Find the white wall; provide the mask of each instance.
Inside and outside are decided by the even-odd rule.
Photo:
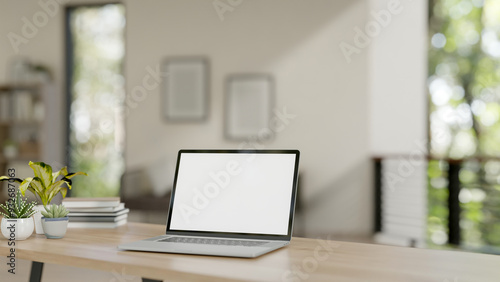
[[[244,1],[231,12],[226,12],[222,22],[210,1],[150,0],[146,1],[125,1],[127,17],[125,72],[127,95],[148,75],[147,67],[156,68],[165,57],[185,55],[206,55],[211,63],[210,111],[207,121],[199,123],[169,123],[162,119],[160,108],[160,87],[149,92],[147,98],[131,110],[127,120],[126,168],[132,169],[153,163],[164,156],[173,159],[179,148],[237,148],[241,143],[223,139],[224,78],[229,74],[243,72],[260,72],[273,74],[276,84],[276,105],[296,115],[284,131],[278,134],[273,141],[261,144],[265,148],[298,148],[302,151],[303,193],[309,205],[307,225],[313,233],[333,232],[351,234],[370,233],[372,223],[372,186],[370,157],[373,153],[404,152],[411,148],[410,143],[416,138],[420,138],[425,127],[424,79],[425,61],[425,1],[401,1],[405,8],[368,46],[352,56],[349,64],[340,47],[342,41],[354,45],[355,27],[362,27],[372,19],[370,11],[384,5],[387,1],[310,1],[286,0],[266,1],[262,0]],[[63,102],[63,14],[59,11],[28,43],[20,46],[20,53],[49,66],[54,70],[60,93],[55,95]],[[0,0],[0,66],[6,66],[14,52],[6,36],[10,31],[21,33],[22,24],[21,17],[31,18],[35,12],[42,10],[36,1]],[[0,67],[0,82],[5,81],[7,67]]]
[[[221,22],[210,1],[195,2],[183,1],[155,1],[150,5],[131,1],[127,2],[127,87],[129,94],[136,85],[141,85],[148,66],[154,67],[166,57],[188,55],[205,55],[210,58],[211,64],[210,112],[207,121],[199,123],[179,123],[165,122],[162,118],[160,108],[160,88],[152,90],[148,97],[132,110],[127,122],[127,169],[149,164],[165,156],[174,156],[180,148],[237,148],[241,142],[226,141],[223,136],[224,79],[228,74],[244,72],[259,72],[273,74],[276,82],[276,103],[279,108],[285,107],[296,116],[283,132],[279,133],[272,142],[261,144],[266,148],[297,148],[302,151],[301,168],[304,178],[303,194],[308,199],[333,192],[340,197],[332,199],[330,210],[323,210],[330,218],[325,222],[312,217],[307,220],[317,227],[336,232],[345,229],[347,224],[352,232],[369,232],[371,224],[370,211],[370,197],[371,185],[369,161],[368,95],[366,89],[368,63],[366,51],[348,64],[338,46],[340,39],[350,35],[353,27],[366,19],[367,4],[363,1],[245,1],[232,12],[224,15],[225,19]],[[352,171],[356,172],[340,185],[339,180]],[[348,224],[341,214],[346,212],[352,215]],[[347,206],[341,205],[347,196],[351,205]]]
[[[380,21],[386,25],[373,40],[370,51],[370,77],[369,82],[370,104],[370,150],[376,156],[426,154],[426,133],[427,107],[426,103],[427,51],[427,1],[416,1],[404,0],[395,6],[388,6],[388,0],[371,0],[371,20],[383,14],[390,15]],[[410,174],[402,174],[401,169],[407,160],[398,158],[383,161],[383,174],[397,174],[405,179],[400,183],[392,185],[383,180],[382,187],[382,233],[376,235],[375,240],[383,243],[409,245],[413,240],[418,245],[425,244],[427,207],[426,166],[417,165],[413,167]]]
[[[370,113],[370,150],[375,155],[424,153],[418,144],[424,144],[427,139],[426,129],[427,111],[426,97],[427,57],[427,1],[421,1],[401,0],[397,10],[397,14],[391,13],[391,17],[386,27],[383,27],[379,35],[374,38],[370,46],[370,75],[369,79]],[[383,10],[388,11],[388,0],[371,0],[371,11],[378,13]],[[369,20],[374,20],[372,13]]]

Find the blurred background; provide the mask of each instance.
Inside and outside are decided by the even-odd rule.
[[[446,0],[412,1],[407,0],[333,1],[320,0],[298,1],[225,0],[203,1],[160,0],[107,2],[50,0],[32,1],[0,0],[0,114],[1,170],[15,167],[19,176],[30,173],[27,160],[42,160],[57,168],[68,165],[74,170],[87,171],[92,177],[76,178],[71,196],[90,197],[119,196],[131,210],[129,221],[165,223],[177,151],[186,148],[295,148],[301,151],[300,178],[295,235],[308,237],[329,236],[335,239],[432,248],[455,248],[496,254],[500,245],[500,27],[500,2],[492,0]],[[232,97],[231,76],[250,83],[247,77],[267,77],[270,81],[264,93],[251,85],[239,94],[251,100],[254,94],[268,96],[270,103],[242,102],[239,128],[248,127],[244,135],[238,135],[227,125],[238,120],[228,101]],[[266,114],[264,124],[253,122]]]

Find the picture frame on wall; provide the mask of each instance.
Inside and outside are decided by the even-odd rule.
[[[225,86],[226,90],[225,125],[225,138],[232,140],[247,140],[255,137],[262,141],[270,139],[269,128],[269,123],[274,102],[274,81],[271,75],[265,74],[235,74],[227,77]]]
[[[166,75],[162,80],[163,84],[163,98],[161,103],[163,116],[167,121],[202,121],[206,119],[208,115],[209,69],[209,63],[207,58],[199,56],[191,57],[174,57],[165,59],[160,70]]]

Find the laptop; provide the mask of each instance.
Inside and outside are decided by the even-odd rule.
[[[288,245],[291,239],[298,177],[299,157],[299,150],[179,150],[166,227],[165,235],[120,245],[117,247],[123,250],[191,254],[251,258],[256,257]]]

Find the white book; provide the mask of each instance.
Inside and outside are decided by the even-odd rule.
[[[116,216],[70,216],[69,218],[69,222],[82,222],[86,223],[95,222],[118,222],[128,218],[128,214],[122,214],[124,215]]]
[[[69,198],[65,198],[61,203],[67,208],[87,208],[110,207],[118,207],[120,204],[120,197],[114,197],[92,198],[87,198],[71,197]]]
[[[103,213],[111,213],[120,211],[124,209],[125,207],[124,203],[120,203],[118,206],[114,207],[107,207],[87,208],[76,208],[66,207],[67,209],[70,213],[75,212],[96,213],[94,212]]]
[[[114,212],[95,212],[75,211],[70,211],[68,215],[68,216],[72,217],[85,216],[117,216],[125,214],[128,214],[129,210],[128,208],[126,209],[122,209],[118,211]]]
[[[115,228],[119,226],[123,225],[127,223],[127,219],[125,219],[115,222],[68,222],[68,228],[97,228],[95,229],[104,228]]]

